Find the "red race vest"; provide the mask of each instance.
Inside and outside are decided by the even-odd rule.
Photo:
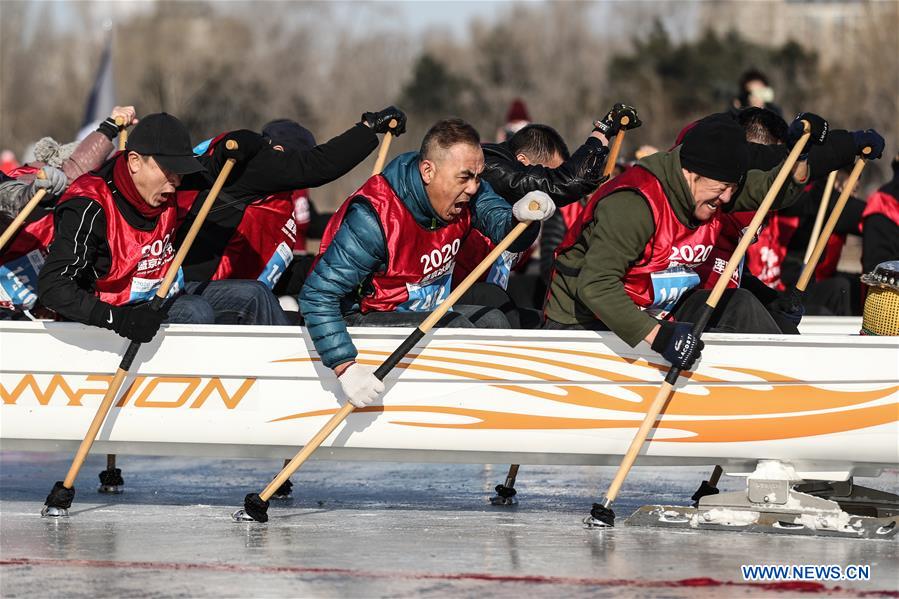
[[[844,234],[832,234],[827,241],[821,258],[816,266],[815,273],[815,280],[819,281],[830,278],[835,274],[847,236]]]
[[[0,308],[19,310],[31,310],[37,299],[37,278],[45,260],[49,245],[52,240],[54,228],[53,214],[52,210],[38,206],[19,229],[0,255]],[[15,179],[36,174],[41,168],[28,165],[9,170],[6,175]]]
[[[450,292],[455,260],[464,239],[471,229],[471,213],[466,209],[459,218],[440,229],[428,230],[417,223],[412,214],[382,175],[374,175],[345,202],[329,221],[322,238],[318,259],[324,254],[334,238],[352,201],[360,197],[370,205],[378,216],[386,241],[388,264],[383,272],[374,273],[371,280],[371,291],[360,299],[361,312],[418,311],[431,311],[446,299]]]
[[[694,268],[699,275],[704,289],[712,289],[717,283],[733,253],[739,243],[745,229],[749,224],[754,216],[755,212],[735,212],[733,213],[724,213],[719,217],[722,222],[722,229],[715,246],[706,261]],[[740,288],[743,263],[746,259],[745,255],[735,270],[727,284],[727,288]]]
[[[256,279],[273,288],[292,260],[294,247],[297,237],[296,222],[294,218],[295,196],[306,193],[304,189],[298,191],[277,193],[251,203],[245,210],[241,221],[225,248],[218,267],[213,276],[212,280],[231,279]]]
[[[35,175],[42,167],[35,166],[29,165],[24,165],[4,172],[6,175],[14,179],[19,179],[25,176],[31,175]]]
[[[293,248],[294,252],[303,255],[307,254],[306,246],[309,226],[310,228],[311,214],[310,203],[308,190],[295,190],[292,195],[294,204],[293,211],[293,217],[296,227],[296,236]]]
[[[899,199],[883,191],[878,191],[871,194],[867,199],[867,204],[862,216],[862,223],[864,223],[864,219],[871,215],[880,214],[887,217],[895,224],[899,227]]]
[[[293,251],[297,241],[297,225],[294,215],[297,199],[305,196],[306,190],[298,190],[273,194],[255,201],[245,208],[240,222],[226,245],[212,280],[235,279],[258,280],[272,289],[293,259]],[[184,218],[195,201],[196,194],[185,194],[178,199],[180,219]],[[223,133],[210,140],[208,145],[200,144],[196,149],[202,149],[204,155],[211,155],[217,145],[228,133]],[[308,227],[308,201],[307,199],[306,226]]]
[[[584,208],[580,201],[577,201],[558,209],[561,214],[567,230],[570,230],[578,221]]]
[[[782,267],[787,254],[787,250],[790,240],[795,232],[799,217],[787,217],[776,214],[768,215],[766,223],[759,232],[757,241],[748,248],[745,259],[747,267],[751,273],[769,287],[783,291],[786,287],[781,279]]]
[[[172,241],[175,232],[177,207],[173,202],[158,218],[155,228],[151,231],[141,231],[130,226],[120,214],[114,200],[112,191],[104,178],[89,174],[85,174],[74,181],[60,200],[60,204],[74,197],[86,197],[98,202],[104,211],[106,220],[106,241],[110,248],[111,262],[108,272],[95,282],[95,293],[102,301],[115,305],[122,305],[151,299],[159,287],[174,256]],[[175,295],[183,286],[183,274],[179,268],[178,275],[169,291],[169,296]]]
[[[800,224],[800,218],[795,216],[786,216],[774,214],[760,233],[758,241],[749,247],[746,258],[749,271],[768,286],[778,290],[785,290],[786,286],[781,278],[783,265],[788,253],[788,247]],[[832,234],[825,245],[824,251],[815,270],[815,280],[822,280],[833,276],[840,258],[846,235]]]
[[[463,241],[461,249],[457,254],[452,283],[454,287],[461,283],[496,246],[486,235],[473,228],[467,238]],[[503,289],[507,288],[511,272],[520,263],[526,262],[534,251],[533,245],[523,252],[514,252],[504,251],[479,279],[498,286]]]
[[[592,196],[582,212],[579,222],[568,231],[555,255],[560,256],[573,246],[585,228],[593,219],[597,202],[614,192],[622,190],[632,190],[641,195],[650,207],[655,225],[655,232],[644,249],[639,261],[626,272],[622,280],[626,291],[636,305],[659,318],[664,318],[686,291],[700,284],[700,277],[694,269],[709,259],[722,229],[722,222],[718,215],[694,229],[689,228],[678,220],[658,179],[643,167],[635,166],[605,184]]]

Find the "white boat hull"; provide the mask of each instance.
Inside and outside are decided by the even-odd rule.
[[[631,349],[613,335],[590,332],[544,331],[442,330],[430,335],[388,377],[383,404],[355,411],[314,456],[318,458],[490,463],[618,465],[667,369],[646,345]],[[841,479],[853,474],[874,475],[899,461],[899,338],[834,335],[760,336],[707,334],[703,360],[689,379],[684,378],[637,465],[722,464],[729,473],[751,472],[760,458],[789,461],[803,477]],[[293,455],[341,405],[334,376],[321,365],[305,330],[294,327],[181,326],[167,326],[154,342],[144,345],[92,451],[100,453],[284,458]],[[72,452],[83,437],[127,343],[109,331],[74,324],[0,322],[0,449]],[[352,329],[362,363],[378,364],[407,336],[408,329]]]

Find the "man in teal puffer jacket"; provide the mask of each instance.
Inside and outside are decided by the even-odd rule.
[[[301,310],[311,337],[323,364],[334,370],[348,399],[358,407],[369,404],[383,392],[383,384],[373,376],[373,370],[354,361],[357,353],[346,326],[416,326],[449,295],[455,256],[466,235],[474,227],[498,244],[520,221],[540,221],[550,217],[556,207],[544,192],[531,192],[512,206],[479,179],[485,166],[478,133],[472,126],[457,118],[436,122],[426,135],[420,151],[400,155],[387,166],[382,174],[371,177],[333,216],[323,236],[319,257],[299,297]],[[500,328],[509,326],[503,314],[493,309],[456,305],[438,326]],[[535,239],[540,227],[534,222],[509,249],[516,252],[527,248]],[[530,209],[531,202],[536,202],[538,209]]]

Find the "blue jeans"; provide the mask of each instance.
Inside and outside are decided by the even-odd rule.
[[[277,299],[267,287],[258,281],[246,280],[222,280],[205,283],[189,282],[185,285],[185,292],[171,301],[167,323],[195,324],[283,325],[288,325],[289,321],[281,308]]]

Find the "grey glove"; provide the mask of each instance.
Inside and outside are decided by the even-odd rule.
[[[47,195],[57,198],[63,194],[68,186],[68,180],[65,174],[62,170],[49,166],[44,166],[42,169],[46,177],[45,179],[37,178],[31,183],[29,196],[32,196],[41,189],[46,189]]]

